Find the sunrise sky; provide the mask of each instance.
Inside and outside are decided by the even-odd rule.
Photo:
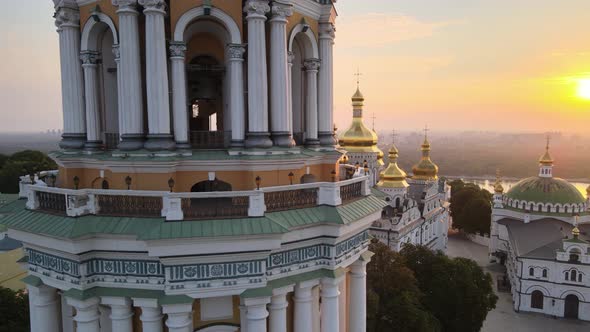
[[[435,131],[476,130],[585,132],[590,122],[590,1],[582,0],[339,0],[335,57],[335,119],[339,128],[345,128],[351,120],[350,98],[355,88],[354,72],[359,68],[362,73],[361,87],[366,99],[366,114],[376,113],[376,130],[417,130],[426,124]],[[57,36],[52,17],[52,2],[48,0],[21,0],[4,4],[0,16],[0,131],[35,131],[61,127],[61,101]]]

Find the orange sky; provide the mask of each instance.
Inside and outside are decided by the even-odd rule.
[[[354,73],[358,66],[362,72],[361,87],[366,98],[366,114],[376,113],[376,130],[418,130],[426,124],[435,131],[454,130],[557,131],[585,133],[590,119],[590,101],[578,98],[576,88],[576,78],[590,77],[590,1],[586,0],[420,0],[339,0],[335,57],[335,117],[338,128],[345,129],[351,118],[350,98],[355,88]],[[0,131],[36,131],[61,127],[61,100],[57,35],[52,17],[52,2],[48,0],[24,0],[5,4],[0,14],[0,93]]]

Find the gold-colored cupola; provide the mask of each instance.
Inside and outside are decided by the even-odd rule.
[[[430,159],[430,155],[431,147],[425,129],[425,134],[424,141],[421,146],[422,156],[421,160],[416,164],[412,168],[413,175],[412,179],[419,180],[430,181],[438,179],[438,166]]]
[[[399,154],[398,150],[394,143],[393,144],[389,151],[389,164],[387,168],[380,174],[380,180],[377,184],[377,186],[387,188],[405,188],[409,186],[406,180],[407,174],[398,166],[397,161]]]

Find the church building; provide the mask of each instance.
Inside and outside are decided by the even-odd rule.
[[[563,179],[553,176],[554,161],[549,151],[549,143],[539,161],[539,171],[538,175],[521,180],[506,193],[498,178],[494,190],[489,252],[492,259],[506,266],[507,282],[512,294],[514,310],[540,313],[555,317],[563,317],[590,321],[590,242],[590,215],[588,211],[588,202],[575,186]]]
[[[20,198],[4,205],[1,221],[10,237],[23,242],[25,256],[18,262],[26,269],[32,331],[57,332],[231,332],[364,332],[366,327],[366,267],[372,255],[368,250],[371,224],[380,218],[385,202],[370,191],[375,179],[367,173],[341,181],[339,162],[343,154],[336,147],[333,126],[333,51],[336,15],[335,0],[53,0],[60,52],[64,129],[61,150],[50,153],[59,170],[22,176]]]

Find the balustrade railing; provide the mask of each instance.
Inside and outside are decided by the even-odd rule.
[[[316,206],[318,199],[318,188],[312,188],[308,189],[304,189],[269,192],[264,192],[264,198],[267,212],[270,212]]]
[[[97,197],[99,208],[97,215],[115,216],[130,216],[153,217],[160,217],[163,205],[162,201],[162,197],[138,196],[117,195],[97,195]]]
[[[362,197],[362,182],[353,182],[355,183],[348,184],[340,187],[340,196],[343,203],[352,201]]]
[[[190,131],[190,141],[192,149],[221,149],[225,148],[229,146],[231,141],[231,131]]]
[[[36,192],[37,198],[39,202],[39,209],[47,212],[61,214],[66,214],[66,196],[61,193],[44,192],[38,191],[40,192]]]
[[[162,191],[113,190],[105,189],[84,189],[76,190],[28,184],[23,184],[23,195],[28,198],[27,208],[75,217],[92,214],[106,216],[143,217],[164,217],[169,221],[186,220],[255,217],[263,216],[265,212],[271,212],[312,207],[321,205],[336,206],[358,199],[369,194],[367,183],[369,177],[361,177],[337,182],[322,182],[262,188],[258,190],[217,192],[177,193]]]

